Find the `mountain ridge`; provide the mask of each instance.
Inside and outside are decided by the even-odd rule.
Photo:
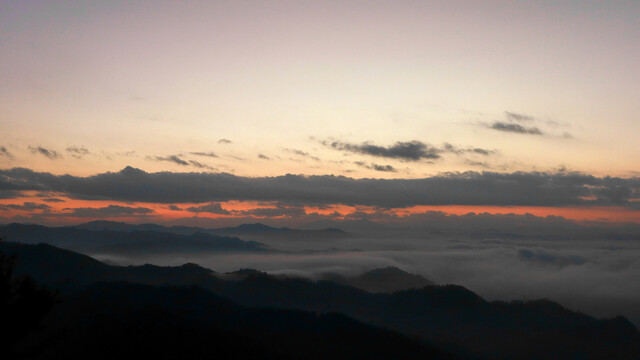
[[[569,310],[550,300],[498,302],[487,301],[466,288],[456,285],[440,285],[400,291],[390,294],[374,294],[348,286],[325,280],[317,281],[295,278],[280,278],[254,270],[244,271],[249,275],[233,281],[218,277],[216,273],[195,265],[176,267],[159,267],[154,265],[115,267],[82,257],[82,261],[89,261],[91,265],[74,265],[68,251],[45,246],[4,243],[0,250],[18,255],[16,272],[30,275],[62,291],[71,292],[81,289],[96,281],[122,281],[150,285],[198,286],[246,307],[268,307],[325,313],[338,312],[363,322],[393,330],[428,341],[460,354],[476,357],[532,359],[562,359],[580,357],[588,359],[637,359],[640,355],[640,333],[626,318],[596,319],[588,315]],[[66,268],[58,268],[59,264],[65,264]]]

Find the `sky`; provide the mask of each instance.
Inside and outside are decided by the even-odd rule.
[[[210,226],[257,221],[291,226],[319,220],[365,219],[388,222],[413,214],[435,211],[458,215],[468,213],[556,215],[579,221],[640,222],[640,103],[636,100],[640,89],[640,1],[214,1],[0,1],[0,214],[0,222],[74,223],[103,218],[136,222],[186,223]]]

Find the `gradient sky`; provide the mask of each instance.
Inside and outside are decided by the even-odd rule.
[[[574,201],[551,203],[464,200],[399,204],[393,208],[416,206],[469,206],[470,212],[496,205],[520,213],[546,208],[541,214],[565,215],[575,218],[639,221],[640,107],[640,2],[636,1],[86,1],[0,1],[0,169],[26,168],[35,172],[84,178],[132,167],[151,173],[225,172],[243,179],[291,174],[314,175],[342,175],[351,178],[420,179],[460,172],[579,174],[620,179],[622,185],[581,182],[584,191],[574,196],[594,203]],[[47,212],[70,213],[68,209],[116,206],[152,209],[153,221],[193,216],[178,209],[165,216],[166,202],[103,198],[41,184],[25,188],[16,185],[20,180],[7,173],[1,175],[0,218],[41,221]],[[225,210],[286,206],[311,212],[316,203],[280,203],[280,199],[211,197],[200,201],[174,201],[179,209],[220,202]],[[625,194],[605,198],[588,190],[604,186]],[[329,204],[329,206],[364,210],[358,205],[390,209],[386,204]],[[42,202],[49,196],[66,202]],[[208,213],[226,217],[240,214]],[[122,217],[137,215],[129,210]]]

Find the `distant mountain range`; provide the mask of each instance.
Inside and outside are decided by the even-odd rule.
[[[238,238],[199,232],[182,233],[163,231],[158,231],[165,228],[157,225],[150,226],[128,227],[121,223],[112,223],[112,229],[100,227],[90,223],[85,227],[48,227],[37,225],[27,225],[14,223],[0,227],[0,236],[8,241],[31,244],[46,243],[62,248],[77,251],[82,253],[103,254],[137,255],[224,252],[264,252],[268,250],[264,244],[253,241],[245,241]]]
[[[98,220],[73,226],[75,228],[97,231],[109,230],[116,231],[152,231],[173,233],[187,235],[197,233],[203,233],[220,236],[250,236],[263,237],[267,238],[276,236],[282,238],[313,238],[332,237],[332,238],[349,236],[349,234],[337,228],[327,228],[311,230],[301,230],[284,227],[278,228],[265,225],[260,223],[244,224],[238,226],[212,229],[182,226],[166,226],[155,224],[132,224],[110,221]]]
[[[454,285],[430,286],[387,294],[375,294],[331,281],[315,281],[291,278],[278,278],[256,270],[244,270],[228,274],[220,274],[193,264],[176,267],[160,267],[151,265],[120,267],[107,265],[89,257],[47,245],[29,245],[13,243],[2,243],[0,251],[18,256],[16,273],[31,275],[38,281],[68,294],[82,293],[89,285],[98,281],[121,281],[149,285],[198,286],[247,308],[268,307],[326,313],[338,312],[363,322],[397,331],[449,350],[462,357],[497,359],[640,359],[640,332],[624,317],[602,320],[569,310],[549,300],[501,302],[497,301],[489,302],[463,287]],[[396,269],[380,269],[363,278],[383,278],[389,274],[400,274]],[[269,323],[277,327],[279,319],[275,319]],[[324,326],[316,323],[310,327]]]

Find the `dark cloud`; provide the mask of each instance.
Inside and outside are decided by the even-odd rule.
[[[506,117],[509,121],[524,122],[528,122],[533,121],[536,119],[532,116],[513,112],[506,111],[504,112]]]
[[[211,152],[190,152],[190,154],[199,156],[212,157],[216,158],[218,157],[215,153]]]
[[[267,156],[262,154],[258,154],[258,158],[261,159],[265,160],[269,160],[271,159]]]
[[[74,147],[67,147],[66,150],[72,157],[79,159],[90,153],[89,150],[83,147],[78,147],[72,146]]]
[[[84,177],[37,172],[23,168],[0,170],[0,190],[26,190],[58,192],[75,198],[166,203],[178,203],[191,202],[198,203],[237,200],[274,201],[290,204],[332,204],[337,203],[367,205],[383,207],[401,207],[415,205],[489,205],[557,206],[578,205],[614,205],[629,206],[637,202],[640,191],[640,178],[597,177],[578,173],[555,173],[523,172],[507,173],[481,172],[450,173],[422,179],[356,179],[342,176],[326,175],[318,176],[288,175],[273,177],[243,177],[225,173],[192,173],[166,172],[148,173],[132,167],[127,167],[119,172],[110,172]]]
[[[35,147],[29,146],[28,148],[32,153],[36,154],[40,154],[52,160],[59,159],[63,157],[57,152],[57,151],[44,148],[45,147],[39,147],[41,146]]]
[[[321,141],[322,144],[337,150],[364,154],[373,156],[398,159],[408,161],[416,161],[424,159],[436,159],[440,158],[440,150],[430,145],[417,140],[405,142],[399,141],[390,146],[381,146],[372,144],[368,142],[360,144],[355,144],[339,141]]]
[[[94,208],[89,207],[83,208],[66,208],[62,210],[69,211],[71,212],[64,214],[68,216],[79,217],[114,217],[147,215],[155,212],[153,209],[142,207],[131,207],[116,205],[110,205],[106,207]]]
[[[381,165],[373,163],[369,164],[359,161],[357,161],[353,163],[361,167],[378,171],[385,172],[397,172],[397,169],[390,165]]]
[[[179,211],[184,210],[180,207],[175,205],[169,205],[168,209],[174,211]]]
[[[470,153],[487,156],[492,155],[497,153],[497,151],[488,149],[469,147],[461,147],[455,146],[449,143],[444,143],[441,148],[416,140],[406,142],[396,142],[394,145],[386,147],[374,145],[369,143],[357,144],[353,144],[337,141],[321,141],[321,143],[332,148],[340,150],[365,154],[374,156],[399,159],[405,161],[416,161],[424,159],[439,159],[443,153],[451,153],[457,155],[461,155]]]
[[[65,200],[57,198],[45,198],[41,200],[45,202],[47,202],[54,203],[65,202]]]
[[[7,210],[20,210],[25,211],[44,210],[46,211],[51,209],[50,205],[36,203],[34,202],[25,202],[21,205],[17,204],[10,204],[0,205],[0,209]]]
[[[517,124],[501,122],[495,122],[489,126],[492,129],[505,132],[509,132],[523,134],[539,135],[543,135],[542,131],[536,127],[527,127]]]
[[[196,213],[205,213],[220,214],[227,215],[231,214],[230,212],[222,208],[220,204],[218,203],[210,203],[205,205],[194,207],[190,207],[186,209],[186,211]]]
[[[0,199],[13,199],[23,197],[22,193],[18,191],[8,190],[0,190]],[[1,187],[1,183],[0,185]]]
[[[13,155],[9,152],[5,146],[0,146],[0,157],[6,157],[10,159],[13,159]]]
[[[231,140],[223,138],[223,139],[218,140],[218,143],[221,144],[231,144],[232,142]]]

